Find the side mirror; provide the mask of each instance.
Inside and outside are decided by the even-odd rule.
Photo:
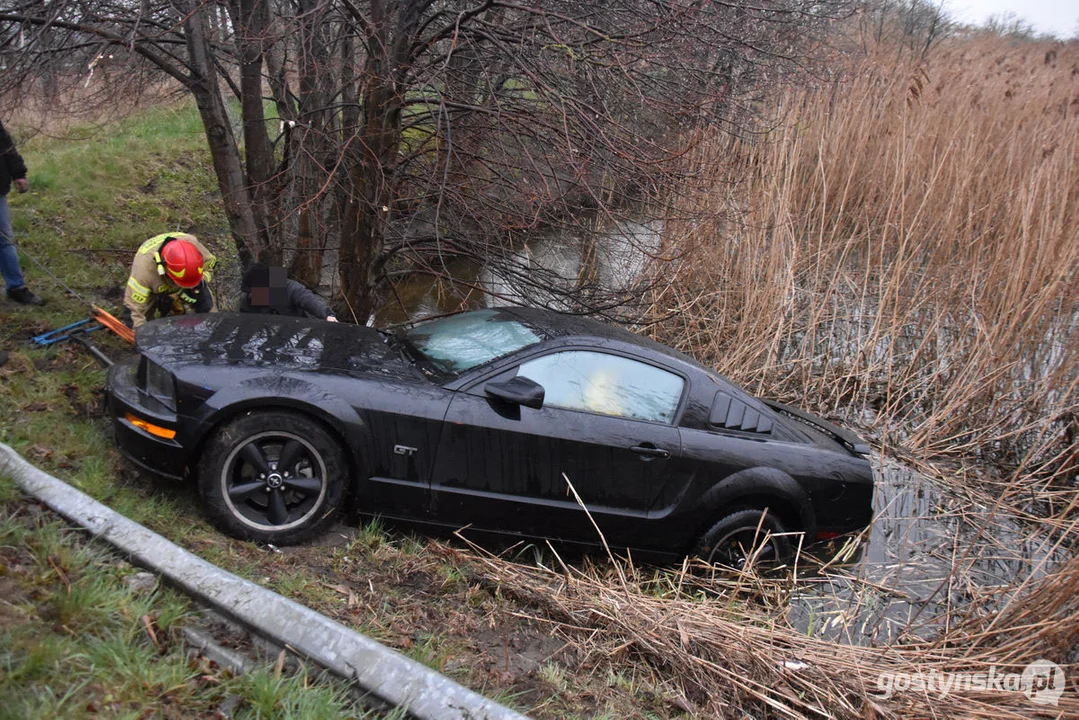
[[[542,408],[545,392],[543,387],[529,378],[521,376],[517,376],[503,382],[490,382],[485,385],[485,391],[488,396],[507,403],[537,409]]]

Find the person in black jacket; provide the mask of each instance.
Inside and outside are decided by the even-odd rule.
[[[241,296],[239,309],[241,313],[260,313],[286,315],[322,319],[332,322],[338,322],[325,300],[288,276],[283,268],[270,266],[260,263],[254,263],[248,269],[241,280]]]
[[[7,198],[12,183],[20,194],[28,191],[27,168],[8,133],[0,123],[0,272],[6,285],[7,297],[19,303],[29,305],[43,305],[44,301],[27,288],[23,277],[16,249],[12,243],[14,237]]]

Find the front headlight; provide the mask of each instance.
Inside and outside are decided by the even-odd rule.
[[[171,412],[176,412],[176,403],[175,380],[171,373],[144,356],[140,365],[139,376],[139,387],[147,397],[155,400]]]

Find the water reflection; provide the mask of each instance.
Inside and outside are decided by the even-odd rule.
[[[1002,511],[976,505],[947,492],[912,469],[894,462],[877,460],[876,517],[863,546],[848,564],[801,577],[791,598],[788,618],[795,627],[808,634],[858,644],[880,644],[894,641],[902,636],[929,637],[943,628],[953,612],[967,612],[976,603],[984,610],[1007,601],[1014,587],[1029,577],[1042,577],[1064,559],[1063,553],[1054,553],[1048,536],[1020,523]]]
[[[395,285],[395,297],[377,312],[375,319],[377,326],[413,320],[462,310],[509,305],[539,305],[558,309],[562,294],[576,285],[582,273],[582,258],[594,251],[595,284],[614,293],[631,289],[659,248],[663,224],[657,220],[617,222],[610,231],[595,233],[587,245],[581,237],[560,233],[539,234],[529,238],[511,256],[505,272],[469,259],[457,259],[446,262],[443,271],[455,279],[434,281],[428,275],[414,275]]]

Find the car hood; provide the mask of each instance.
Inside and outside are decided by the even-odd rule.
[[[387,346],[378,331],[368,327],[300,318],[259,314],[215,313],[164,318],[142,325],[136,333],[137,350],[164,367],[175,370],[193,365],[212,366],[234,366],[272,368],[279,371],[310,371],[357,375],[399,376],[414,379],[418,372],[397,351]]]

